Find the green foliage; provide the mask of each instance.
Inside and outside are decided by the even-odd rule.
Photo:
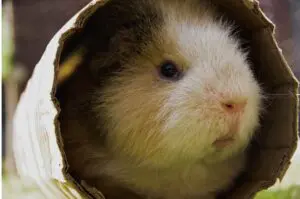
[[[300,185],[294,185],[286,189],[278,190],[266,190],[261,192],[256,195],[255,199],[300,199]]]

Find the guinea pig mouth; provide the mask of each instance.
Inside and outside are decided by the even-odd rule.
[[[218,138],[214,141],[212,145],[217,148],[223,148],[229,146],[233,144],[235,140],[235,136],[239,129],[240,125],[240,116],[238,116],[230,125],[228,132],[223,136]]]
[[[213,146],[215,146],[217,148],[223,148],[232,144],[235,140],[236,139],[232,136],[230,136],[226,135],[228,136],[224,136],[220,138],[219,138],[213,142]]]

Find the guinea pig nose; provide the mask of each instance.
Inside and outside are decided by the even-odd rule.
[[[245,100],[241,101],[237,101],[231,100],[232,101],[228,101],[222,102],[222,106],[225,111],[230,112],[243,112],[243,110],[244,110],[247,103],[247,101]]]

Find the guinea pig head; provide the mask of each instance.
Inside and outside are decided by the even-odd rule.
[[[123,59],[122,70],[111,77],[108,84],[100,92],[102,100],[98,105],[98,111],[105,116],[103,126],[108,129],[107,141],[112,151],[119,155],[129,156],[140,164],[148,164],[163,166],[176,162],[195,161],[208,159],[212,161],[221,161],[244,150],[247,146],[259,124],[259,117],[261,106],[261,89],[250,69],[247,59],[247,53],[240,48],[239,40],[231,33],[231,25],[215,19],[208,14],[203,14],[200,18],[178,17],[173,17],[170,10],[162,25],[158,27],[153,27],[154,31],[148,36],[146,41],[139,44],[138,53]]]

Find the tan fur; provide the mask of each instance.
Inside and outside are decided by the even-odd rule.
[[[230,35],[231,26],[216,19],[212,8],[203,2],[192,0],[187,1],[165,0],[157,2],[143,0],[144,4],[150,2],[164,22],[158,26],[153,25],[153,31],[149,40],[140,44],[138,54],[128,54],[134,47],[127,39],[138,29],[120,31],[112,42],[117,42],[112,48],[116,48],[110,56],[117,58],[122,65],[122,71],[106,79],[104,86],[98,87],[93,84],[86,67],[81,68],[61,92],[66,98],[62,105],[61,128],[71,173],[99,188],[109,199],[121,197],[115,193],[129,194],[128,198],[138,197],[132,193],[152,199],[171,199],[214,198],[216,193],[230,186],[234,179],[244,167],[245,157],[244,151],[258,125],[261,91],[250,70],[245,53],[240,50],[237,39]],[[173,60],[185,73],[180,81],[171,82],[164,80],[159,76],[157,68],[165,60]],[[225,100],[242,101],[247,99],[247,106],[243,114],[239,116],[229,114],[219,106]],[[234,134],[235,141],[232,145],[219,149],[213,146],[213,142],[229,133]],[[238,132],[230,132],[234,128]],[[113,59],[104,63],[110,63]]]

